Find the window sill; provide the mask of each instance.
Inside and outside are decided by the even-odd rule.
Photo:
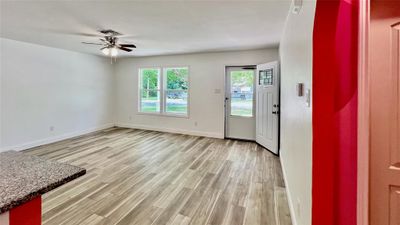
[[[232,117],[243,118],[249,118],[250,119],[255,117],[253,116],[247,116],[233,115],[228,115],[228,117]]]
[[[142,112],[138,112],[135,114],[139,115],[154,116],[169,117],[184,118],[189,119],[189,115],[187,114],[180,114],[164,113]]]

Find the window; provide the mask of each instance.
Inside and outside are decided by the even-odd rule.
[[[254,75],[254,71],[232,71],[230,74],[231,97],[230,100],[231,101],[230,108],[230,115],[235,116],[253,117],[253,93]]]
[[[164,68],[164,74],[166,78],[165,93],[165,113],[187,114],[188,101],[188,68]]]
[[[140,111],[143,112],[151,112],[155,113],[160,112],[160,69],[154,68],[147,68],[145,69],[140,69]]]
[[[188,116],[188,100],[189,92],[188,94],[189,84],[188,80],[189,72],[188,67],[166,67],[162,69],[152,68],[139,69],[140,89],[140,103],[139,112],[148,113],[157,113],[169,115],[175,115]]]

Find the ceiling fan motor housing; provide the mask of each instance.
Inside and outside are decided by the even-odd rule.
[[[118,38],[113,36],[105,36],[106,41],[110,44],[108,45],[110,45],[114,46],[116,43]]]

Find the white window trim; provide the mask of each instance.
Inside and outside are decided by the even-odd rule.
[[[182,65],[177,66],[171,65],[173,66],[151,66],[139,67],[138,72],[138,108],[137,115],[144,115],[163,116],[170,117],[185,118],[189,118],[190,112],[190,88],[191,84],[190,79],[190,66],[180,66]],[[166,112],[166,99],[165,94],[168,90],[163,88],[166,87],[166,79],[164,75],[164,70],[171,68],[188,68],[188,80],[187,99],[187,113],[183,114],[177,113]],[[146,69],[157,69],[160,71],[159,76],[159,86],[157,90],[160,94],[160,112],[141,112],[141,91],[149,89],[142,89],[141,71]],[[175,90],[178,91],[185,91],[183,90]]]

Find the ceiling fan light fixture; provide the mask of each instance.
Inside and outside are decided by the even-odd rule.
[[[118,51],[116,47],[114,47],[110,49],[110,52],[112,57],[116,57],[118,55]]]
[[[87,42],[81,42],[84,44],[98,45],[102,46],[100,50],[105,56],[109,56],[115,61],[119,53],[119,50],[126,52],[132,52],[132,49],[137,47],[133,44],[127,43],[119,43],[119,39],[117,36],[121,35],[121,34],[112,30],[108,29],[109,30],[104,30],[98,31],[104,35],[104,37],[99,38],[100,42],[101,43]]]
[[[110,48],[106,47],[108,48],[104,48],[101,50],[103,54],[108,56],[109,54],[110,56]]]

